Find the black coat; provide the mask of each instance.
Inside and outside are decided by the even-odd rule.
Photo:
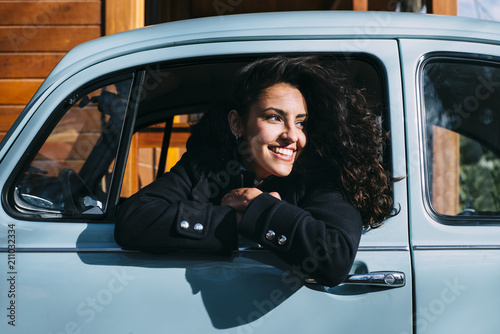
[[[354,260],[362,230],[362,223],[359,212],[344,199],[340,192],[306,184],[299,176],[289,176],[285,178],[270,177],[257,186],[264,192],[250,203],[237,226],[235,212],[232,208],[220,205],[222,197],[231,189],[254,186],[253,175],[241,170],[239,164],[234,160],[229,161],[224,169],[216,173],[201,172],[199,157],[188,150],[172,170],[131,197],[120,207],[115,232],[115,239],[123,248],[155,252],[164,252],[174,250],[191,250],[214,253],[227,253],[237,248],[238,233],[274,252],[289,264],[297,268],[320,283],[331,286],[341,283],[347,275]],[[282,201],[270,195],[269,191],[276,191],[281,195]]]

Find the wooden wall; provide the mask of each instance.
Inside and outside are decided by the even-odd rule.
[[[65,53],[78,44],[100,37],[103,33],[102,10],[101,0],[88,0],[72,1],[68,0],[46,1],[39,0],[23,1],[0,0],[0,139],[2,139],[19,114],[38,88],[44,79]]]

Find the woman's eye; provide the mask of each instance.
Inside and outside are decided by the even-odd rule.
[[[277,122],[281,121],[281,117],[278,115],[270,115],[266,117],[268,118],[266,119],[273,121],[277,121]]]
[[[306,121],[300,121],[296,122],[296,124],[297,128],[302,129],[304,129],[306,125]]]

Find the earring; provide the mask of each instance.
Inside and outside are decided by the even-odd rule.
[[[235,137],[236,143],[240,142],[239,141],[239,135],[237,133],[233,133],[233,134]]]

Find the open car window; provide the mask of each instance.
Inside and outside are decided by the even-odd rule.
[[[216,106],[222,106],[228,101],[233,78],[237,70],[256,58],[245,60],[184,64],[177,66],[169,64],[147,68],[145,75],[145,91],[137,109],[136,128],[130,147],[125,175],[121,193],[122,198],[128,197],[153,181],[174,166],[186,150],[186,142],[190,134],[189,127],[200,119],[203,113]],[[354,84],[363,90],[368,101],[382,114],[386,109],[385,102],[384,74],[371,59],[361,58],[338,58],[332,55],[332,61],[350,76]],[[388,123],[388,118],[382,118],[385,127]]]
[[[460,58],[441,57],[429,60],[423,67],[422,78],[424,115],[424,138],[428,197],[432,210],[439,215],[464,219],[500,215],[500,64],[494,62]]]
[[[63,108],[64,113],[22,173],[12,190],[12,200],[14,208],[20,213],[42,217],[76,217],[92,215],[102,215],[106,210],[108,199],[110,179],[113,172],[113,160],[116,156],[131,90],[132,79],[122,80],[90,88],[69,98]]]
[[[236,57],[232,60],[208,59],[148,65],[136,72],[137,80],[121,78],[82,89],[66,100],[66,104],[56,111],[44,128],[44,134],[39,134],[36,145],[31,146],[25,157],[33,157],[30,161],[25,160],[10,188],[9,203],[15,214],[50,219],[64,218],[113,217],[114,210],[109,210],[171,169],[186,150],[186,143],[190,133],[190,126],[195,123],[209,110],[226,104],[229,99],[233,77],[238,70],[257,57]],[[363,56],[359,58],[339,58],[332,54],[332,61],[345,71],[357,87],[364,89],[366,98],[379,111],[383,124],[387,126],[386,103],[385,75],[374,59]],[[390,166],[388,155],[384,161]]]

